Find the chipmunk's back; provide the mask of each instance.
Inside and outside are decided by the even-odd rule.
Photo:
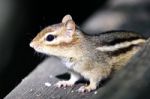
[[[85,34],[84,32],[85,36],[87,36],[88,39],[96,43],[97,45],[102,46],[113,46],[113,45],[125,42],[130,42],[135,40],[144,39],[142,40],[146,39],[141,35],[138,35],[140,34],[134,32],[126,31],[122,30],[124,31],[110,31],[104,32],[97,34]]]

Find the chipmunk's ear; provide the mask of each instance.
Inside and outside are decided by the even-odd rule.
[[[75,32],[75,28],[76,26],[73,20],[68,20],[70,21],[67,21],[66,25],[65,23],[66,32],[65,32],[68,37],[72,37]]]
[[[62,20],[62,22],[65,26],[65,31],[66,29],[65,35],[68,37],[72,37],[75,32],[76,25],[71,16],[72,15],[68,15],[64,16],[64,18]]]
[[[69,15],[65,15],[62,20],[62,23],[66,24],[69,20],[73,20],[72,19],[71,15],[67,14]]]

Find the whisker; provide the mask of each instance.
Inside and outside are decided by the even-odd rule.
[[[46,58],[47,56],[48,55],[44,54],[34,51],[34,55],[39,57],[40,60],[42,60]]]

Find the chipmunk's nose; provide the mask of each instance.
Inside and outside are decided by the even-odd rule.
[[[35,45],[32,41],[29,45],[30,45],[30,47],[34,48],[34,44]]]
[[[31,45],[29,46],[35,49],[38,49],[39,48],[39,44],[35,43],[36,42],[32,42],[28,45]]]

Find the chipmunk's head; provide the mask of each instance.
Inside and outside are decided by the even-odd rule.
[[[71,54],[74,47],[78,44],[80,40],[79,41],[80,36],[79,35],[76,31],[76,25],[74,21],[73,21],[71,16],[70,15],[66,15],[62,20],[62,22],[58,24],[56,24],[49,26],[44,29],[39,33],[37,35],[32,41],[30,44],[30,47],[34,48],[37,52],[45,53],[46,54],[60,56],[58,55],[62,56],[69,54]]]

